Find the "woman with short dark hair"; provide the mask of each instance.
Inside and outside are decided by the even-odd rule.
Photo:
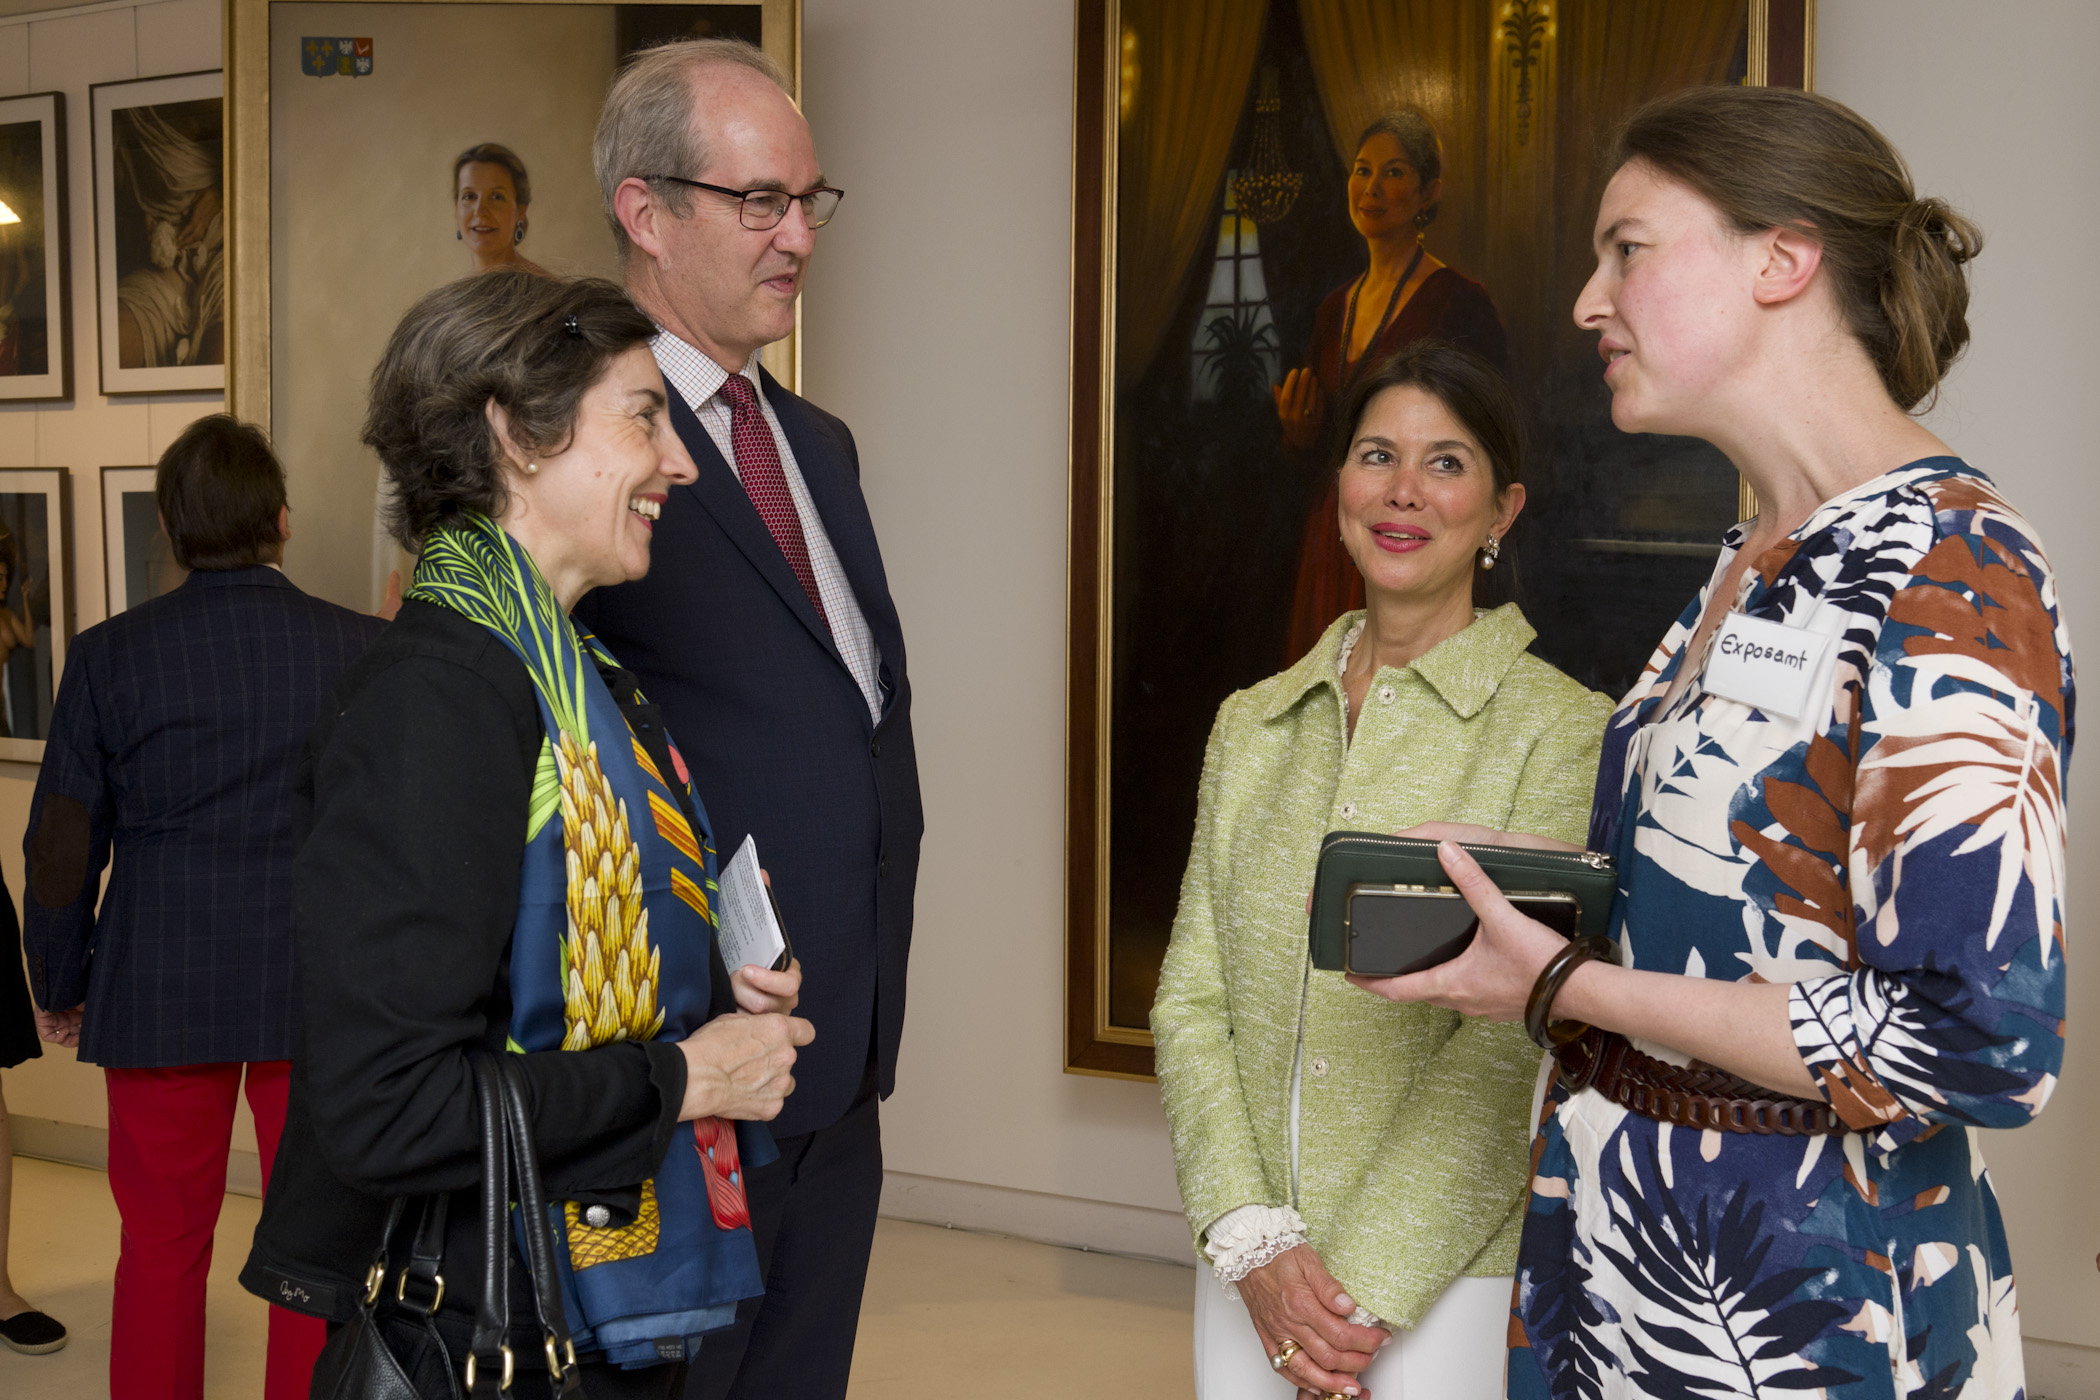
[[[1485,1400],[1499,1389],[1538,1054],[1517,1029],[1419,1006],[1395,1010],[1308,966],[1304,915],[1321,839],[1331,829],[1379,830],[1495,812],[1494,824],[1566,839],[1582,831],[1607,703],[1526,651],[1535,634],[1516,605],[1478,606],[1513,560],[1506,540],[1523,504],[1521,411],[1499,372],[1477,355],[1431,340],[1366,368],[1336,407],[1335,506],[1327,521],[1363,577],[1367,608],[1339,615],[1297,665],[1224,701],[1206,753],[1193,850],[1151,1018],[1185,1214],[1209,1268],[1197,1276],[1195,1353],[1198,1400],[1289,1400],[1298,1392],[1391,1393]]]
[[[292,796],[299,752],[328,692],[379,631],[378,622],[302,593],[279,568],[288,531],[283,471],[259,429],[213,414],[189,426],[161,456],[155,489],[174,552],[192,571],[180,586],[85,630],[69,647],[26,834],[25,938],[41,1034],[105,1069],[109,1128],[108,1182],[123,1224],[111,1322],[111,1393],[202,1396],[205,1283],[238,1100],[246,1091],[269,1198],[297,1027],[289,886],[293,861]],[[302,1398],[322,1333],[310,1319],[272,1308],[266,1366],[266,1400]]]
[[[267,1202],[243,1283],[342,1323],[352,1314],[392,1196],[450,1193],[442,1297],[421,1308],[389,1287],[381,1326],[422,1393],[438,1394],[469,1360],[482,1284],[478,1148],[468,1050],[516,1053],[531,1088],[538,1153],[557,1219],[520,1222],[551,1233],[587,1397],[675,1395],[701,1334],[730,1323],[736,1302],[763,1290],[740,1166],[773,1154],[760,1121],[778,1115],[809,1023],[793,1017],[801,970],[725,969],[714,938],[716,860],[706,818],[658,713],[604,648],[573,625],[568,612],[587,589],[643,576],[661,503],[695,471],[667,417],[663,382],[648,347],[656,329],[616,285],[496,269],[438,289],[408,311],[374,372],[365,436],[393,484],[395,533],[421,557],[399,617],[337,693],[312,737],[300,792],[306,831],[293,888],[305,1024],[276,1196]],[[534,1387],[548,1383],[549,1353],[527,1310],[530,1286],[513,1254],[511,1355]]]
[[[2064,1057],[2065,805],[2076,687],[2056,581],[2033,530],[1988,480],[1914,418],[1967,343],[1968,263],[1982,245],[1976,227],[1937,198],[1918,195],[1900,156],[1866,120],[1830,99],[1776,88],[1709,87],[1663,97],[1629,119],[1596,220],[1597,269],[1575,305],[1577,323],[1597,333],[1616,424],[1629,431],[1700,436],[1724,450],[1756,492],[1760,513],[1727,533],[1710,582],[1670,630],[1608,727],[1589,847],[1618,857],[1614,941],[1569,940],[1515,911],[1456,844],[1443,846],[1444,868],[1480,916],[1480,936],[1455,962],[1372,986],[1392,998],[1528,1026],[1559,1062],[1537,1145],[1519,1266],[1510,1396],[1821,1394],[1839,1400],[1926,1394],[2013,1400],[2025,1385],[2012,1265],[1978,1130],[2024,1126],[2049,1100]],[[1419,834],[1494,839],[1449,827]]]

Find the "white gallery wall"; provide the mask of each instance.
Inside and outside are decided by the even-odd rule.
[[[1070,248],[1072,10],[1053,0],[804,0],[804,82],[824,171],[850,194],[815,261],[806,308],[808,393],[852,426],[908,641],[928,823],[900,1087],[884,1111],[891,1210],[1152,1253],[1183,1247],[1164,1121],[1153,1086],[1063,1074],[1064,587]],[[2029,0],[2014,8],[1941,0],[1820,0],[1818,84],[1879,122],[1911,159],[1923,185],[1975,215],[1991,238],[1976,275],[1975,346],[1931,421],[1958,449],[1998,476],[2052,543],[2077,644],[2100,618],[2100,565],[2080,537],[2100,516],[2085,405],[2100,377],[2100,274],[2082,246],[2100,224],[2100,192],[2088,175],[2100,104],[2085,69],[2100,50],[2100,7],[2085,0]],[[2029,1336],[2100,1348],[2100,1199],[2081,1187],[2097,1141],[2100,987],[2084,960],[2100,835],[2091,758],[2074,763],[2071,1061],[2055,1103],[2038,1125],[1987,1145],[2012,1232]],[[208,0],[179,0],[0,26],[0,95],[62,87],[75,113],[72,181],[85,188],[87,83],[217,65],[217,9]],[[85,391],[71,413],[0,409],[0,465],[69,465],[86,480],[100,464],[147,461],[212,399],[106,402]],[[95,1126],[102,1110],[96,1074],[53,1055],[6,1076],[16,1113]],[[30,769],[0,764],[0,869],[18,894]],[[94,385],[86,220],[73,230],[77,383]],[[99,537],[88,496],[74,532],[82,625],[101,616]],[[2049,1350],[2053,1400],[2100,1400],[2100,1369],[2067,1344]]]

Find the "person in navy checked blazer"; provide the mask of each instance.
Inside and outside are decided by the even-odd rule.
[[[655,564],[647,578],[585,596],[575,613],[632,670],[683,747],[726,860],[753,834],[804,972],[800,1013],[815,1025],[815,1041],[798,1058],[795,1091],[773,1125],[782,1159],[750,1174],[749,1199],[768,1292],[743,1306],[736,1326],[703,1341],[689,1397],[844,1397],[882,1179],[877,1099],[892,1091],[902,1016],[922,820],[903,638],[860,483],[858,456],[846,424],[786,390],[759,367],[758,351],[790,333],[815,230],[838,206],[780,70],[758,49],[728,40],[691,40],[647,51],[628,65],[610,90],[595,139],[596,168],[632,296],[662,329],[652,347],[666,382],[672,420],[698,467],[698,481],[672,489],[655,536]]]
[[[111,1396],[198,1397],[203,1389],[205,1286],[243,1071],[266,1191],[286,1108],[295,1003],[291,908],[293,778],[306,737],[345,668],[375,639],[383,624],[304,594],[278,568],[289,526],[283,471],[260,431],[222,414],[194,423],[165,452],[156,471],[157,505],[177,561],[192,572],[179,587],[82,632],[67,657],[26,833],[25,952],[42,1035],[105,1068],[109,1131],[108,1179],[123,1223],[111,1331]],[[320,1321],[272,1307],[266,1367],[266,1400],[303,1399],[325,1332]],[[115,856],[110,882],[97,907],[101,873]]]

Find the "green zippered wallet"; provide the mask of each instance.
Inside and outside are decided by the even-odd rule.
[[[1385,976],[1421,970],[1456,956],[1470,941],[1476,924],[1438,860],[1436,841],[1338,830],[1322,839],[1308,924],[1311,959],[1314,968]],[[1612,857],[1594,852],[1558,852],[1499,845],[1461,843],[1502,891],[1521,907],[1569,936],[1608,935],[1618,875]]]

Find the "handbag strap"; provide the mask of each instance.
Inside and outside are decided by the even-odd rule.
[[[448,1192],[438,1192],[426,1198],[412,1243],[409,1262],[400,1272],[395,1291],[397,1304],[426,1318],[435,1314],[444,1299],[445,1284],[441,1271],[450,1197]]]
[[[553,1395],[569,1396],[581,1388],[576,1357],[559,1288],[548,1209],[540,1174],[523,1066],[518,1055],[503,1055],[499,1065],[512,1162],[518,1184],[526,1258],[534,1289],[534,1302],[541,1328]]]
[[[397,1196],[390,1200],[379,1243],[365,1279],[365,1286],[360,1298],[360,1308],[368,1312],[374,1308],[380,1296],[389,1267],[389,1246],[403,1216],[407,1198]]]
[[[466,1052],[475,1087],[483,1201],[484,1273],[464,1378],[469,1396],[485,1390],[492,1381],[498,1396],[509,1394],[514,1374],[514,1357],[508,1341],[510,1245],[508,1223],[510,1189],[506,1135],[497,1055],[478,1046]]]

